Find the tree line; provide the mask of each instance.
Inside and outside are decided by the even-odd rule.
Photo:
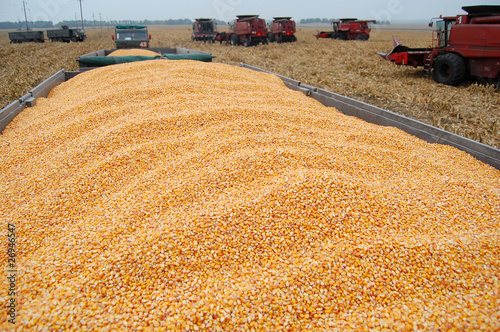
[[[298,22],[301,24],[312,23],[332,23],[330,22],[334,19],[322,18],[304,18],[306,19],[302,19]]]

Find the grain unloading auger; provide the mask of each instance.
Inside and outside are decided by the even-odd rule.
[[[441,17],[437,19],[433,19],[429,25],[433,26],[435,20],[436,26],[433,42],[436,46],[431,46],[427,48],[412,48],[404,46],[393,36],[394,48],[390,53],[377,53],[383,58],[399,65],[407,65],[424,68],[424,74],[430,75],[432,71],[436,82],[451,85],[458,85],[468,78],[475,78],[484,83],[500,84],[500,6],[485,6],[470,6],[461,8],[469,14],[449,17]]]

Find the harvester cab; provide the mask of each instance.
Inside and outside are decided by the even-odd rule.
[[[432,32],[435,34],[433,38],[433,42],[435,47],[446,47],[449,39],[452,26],[457,23],[457,16],[448,17],[444,17],[432,18],[429,24],[429,27],[433,27],[435,24],[435,30]]]

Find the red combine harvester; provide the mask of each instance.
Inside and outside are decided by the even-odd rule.
[[[224,41],[233,45],[243,45],[247,47],[261,43],[266,45],[268,42],[268,33],[265,20],[264,19],[260,19],[258,15],[239,15],[235,21],[229,26],[229,32],[224,32],[217,35],[216,39],[222,43]]]
[[[368,24],[377,22],[374,20],[358,20],[355,18],[344,18],[337,21],[332,21],[333,31],[320,31],[314,36],[317,38],[330,38],[342,40],[369,40],[369,35],[371,30]]]
[[[194,41],[214,42],[217,35],[216,29],[212,19],[202,18],[197,18],[193,24],[193,33],[191,39]]]
[[[272,22],[270,26],[270,30],[271,30],[268,34],[268,38],[269,42],[275,42],[279,43],[284,42],[296,42],[297,40],[295,35],[296,29],[296,25],[294,20],[291,20],[291,17],[274,17]]]
[[[461,8],[469,14],[450,17],[440,17],[436,22],[436,30],[433,34],[433,46],[428,48],[411,48],[401,45],[399,41],[393,37],[395,48],[389,53],[377,53],[382,57],[399,65],[409,65],[415,67],[424,66],[424,75],[430,75],[433,69],[435,82],[451,85],[458,85],[467,78],[475,78],[484,83],[491,83],[500,85],[500,6],[494,5],[483,5],[479,6],[467,6]],[[428,26],[433,26],[434,18]]]

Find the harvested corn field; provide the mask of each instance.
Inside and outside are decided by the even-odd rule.
[[[426,143],[397,129],[376,126],[342,114],[284,86],[277,77],[232,66],[186,61],[153,60],[105,67],[85,72],[55,88],[50,96],[18,115],[0,138],[0,190],[2,222],[16,224],[18,234],[19,306],[18,329],[138,330],[144,328],[163,330],[333,330],[500,330],[500,260],[500,172],[451,147]],[[3,265],[6,259],[5,251],[0,251]]]
[[[151,56],[155,57],[156,56],[160,56],[160,54],[146,49],[121,49],[114,51],[107,56]]]
[[[458,87],[451,87],[438,84],[431,78],[423,77],[422,70],[397,66],[380,58],[375,52],[388,52],[393,48],[392,35],[396,36],[405,45],[415,47],[426,47],[431,44],[432,34],[424,23],[420,28],[428,31],[409,31],[410,27],[390,26],[395,30],[380,30],[376,24],[368,42],[355,41],[349,42],[315,38],[316,29],[300,28],[297,34],[298,42],[290,44],[271,44],[248,48],[198,42],[192,42],[189,27],[157,26],[149,27],[152,35],[150,47],[185,47],[209,52],[216,56],[214,62],[238,65],[242,62],[269,70],[285,76],[375,105],[410,117],[500,149],[500,93],[491,86],[486,87],[470,82]],[[79,67],[76,60],[80,55],[101,49],[115,49],[115,44],[111,39],[112,29],[101,31],[86,28],[88,37],[84,43],[63,44],[59,43],[29,44],[10,44],[6,32],[0,32],[0,108],[23,95],[33,87],[60,69],[75,70]],[[218,30],[225,31],[221,25]]]

